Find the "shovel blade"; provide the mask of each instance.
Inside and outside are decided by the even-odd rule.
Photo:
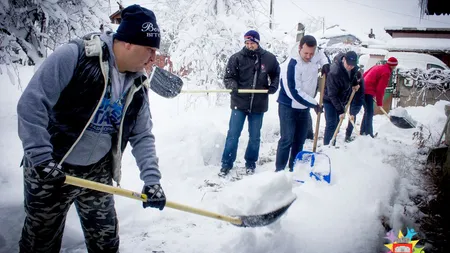
[[[294,174],[300,178],[294,180],[298,182],[304,183],[308,176],[315,179],[317,181],[324,181],[330,184],[331,182],[331,160],[326,154],[318,152],[300,151],[297,155],[294,162]]]
[[[183,83],[182,79],[174,74],[173,74],[168,71],[158,67],[154,65],[152,73],[150,77],[150,89],[159,95],[166,98],[173,98],[177,96],[181,91]]]
[[[394,116],[390,116],[390,121],[396,126],[403,129],[409,129],[417,127],[411,122],[403,117]]]
[[[259,227],[266,226],[274,222],[280,218],[283,215],[296,199],[296,196],[294,199],[287,204],[282,206],[282,207],[268,213],[258,215],[240,216],[237,217],[241,219],[242,222],[243,223],[239,225],[233,224],[239,227]]]
[[[448,147],[446,146],[442,146],[444,147],[440,147],[432,149],[429,153],[427,159],[427,164],[430,165],[432,164],[441,166],[446,162],[447,158]]]

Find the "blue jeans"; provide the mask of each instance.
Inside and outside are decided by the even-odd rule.
[[[337,126],[339,121],[339,116],[333,104],[328,102],[323,103],[324,107],[326,124],[325,128],[324,137],[324,145],[329,145]]]
[[[374,103],[373,96],[368,94],[365,94],[364,109],[365,110],[363,118],[361,128],[361,132],[360,130],[361,135],[370,135],[371,137],[375,136],[373,134],[373,123],[374,107]]]
[[[262,126],[263,118],[263,113],[251,113],[245,112],[241,110],[232,110],[232,111],[229,123],[229,129],[227,135],[224,151],[222,157],[222,168],[231,169],[236,158],[237,151],[239,138],[241,134],[244,124],[246,117],[248,117],[248,122],[249,140],[245,154],[246,168],[256,169],[256,161],[258,160],[260,144],[260,131]]]
[[[296,157],[297,153],[303,150],[303,146],[306,138],[309,125],[310,109],[294,109],[288,106],[281,104],[280,103],[278,111],[280,122],[280,139],[278,143],[276,158],[276,171],[284,170],[289,159],[289,167],[292,171],[295,157]]]
[[[356,123],[356,115],[360,112],[362,105],[355,105],[352,103],[350,107],[350,115],[353,115],[354,117],[354,123]],[[346,131],[346,137],[350,137],[354,128],[350,121],[349,119],[348,124]]]

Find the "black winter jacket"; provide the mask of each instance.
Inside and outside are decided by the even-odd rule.
[[[349,75],[348,71],[346,70],[342,61],[339,61],[332,64],[331,69],[327,76],[325,89],[324,96],[324,102],[332,103],[336,110],[338,114],[344,113],[345,107],[349,99],[352,92],[352,86],[356,86],[358,84],[354,80],[358,68],[356,67],[351,70]]]
[[[279,82],[280,69],[279,64],[275,56],[271,53],[261,48],[254,51],[249,50],[245,48],[231,56],[228,62],[224,78],[225,87],[229,89],[268,89],[271,94],[275,93],[278,88]],[[240,93],[232,93],[230,108],[242,110],[248,112],[262,113],[268,111],[268,94]],[[255,72],[256,74],[256,83],[255,80]]]

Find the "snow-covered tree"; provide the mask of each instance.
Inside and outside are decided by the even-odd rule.
[[[174,70],[190,74],[186,77],[196,81],[196,85],[207,88],[213,88],[222,87],[222,77],[229,57],[240,50],[244,46],[243,39],[244,33],[250,29],[256,29],[261,34],[261,46],[279,56],[286,51],[287,45],[275,38],[273,33],[269,28],[269,11],[267,1],[259,0],[191,0],[187,1],[178,1],[176,6],[171,5],[171,1],[160,1],[159,5],[153,6],[163,33],[163,44],[168,44],[168,52],[174,65]]]
[[[431,94],[434,99],[440,99],[449,100],[450,98],[447,93],[450,89],[450,70],[444,70],[433,68],[426,70],[416,68],[414,69],[399,69],[398,74],[407,82],[407,86],[410,86],[410,96],[408,100],[415,99],[415,104],[423,106],[427,104],[427,99]]]
[[[106,8],[107,0],[4,0],[0,0],[0,64],[8,64],[12,62],[18,62],[24,64],[33,65],[39,63],[46,55],[47,49],[53,50],[57,46],[74,38],[79,37],[89,32],[99,31],[100,24],[107,22],[108,18]]]

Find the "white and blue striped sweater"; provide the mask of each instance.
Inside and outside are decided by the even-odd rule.
[[[318,71],[324,64],[328,64],[328,60],[322,51],[316,50],[316,53],[309,63],[302,60],[298,52],[296,56],[289,59],[281,65],[280,88],[279,96],[277,102],[291,107],[295,109],[301,109],[312,108],[318,104],[314,98],[317,86]]]

